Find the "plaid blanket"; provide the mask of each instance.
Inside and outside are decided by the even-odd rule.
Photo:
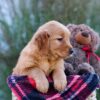
[[[19,76],[10,75],[7,80],[8,85],[14,94],[17,96],[18,100],[84,100],[94,91],[98,84],[99,80],[98,81],[98,76],[95,74],[88,73],[81,76],[77,75],[72,75],[67,77],[68,83],[64,91],[62,92],[57,92],[57,90],[55,90],[53,86],[53,82],[51,78],[50,77],[48,78],[50,86],[48,93],[44,94],[41,93],[36,90],[36,85],[34,80],[33,79],[26,76],[21,76],[17,77]]]

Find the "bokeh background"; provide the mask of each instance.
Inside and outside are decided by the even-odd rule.
[[[100,0],[0,0],[0,100],[11,100],[11,92],[8,87],[6,81],[7,76],[11,74],[12,70],[12,69],[15,65],[17,61],[17,59],[21,50],[27,43],[34,33],[39,26],[46,22],[50,20],[56,20],[66,25],[69,23],[79,24],[82,23],[86,24],[93,28],[93,29],[99,33],[100,33]],[[100,95],[100,91],[98,89],[98,94],[97,96],[98,100],[100,100],[99,95]],[[99,55],[100,55],[100,47],[96,53]]]

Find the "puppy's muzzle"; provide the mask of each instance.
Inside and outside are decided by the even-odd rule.
[[[72,54],[73,53],[73,49],[71,49],[73,48],[69,49],[69,54]]]
[[[69,49],[69,57],[68,58],[75,56],[74,55],[74,51],[71,47],[71,49]]]

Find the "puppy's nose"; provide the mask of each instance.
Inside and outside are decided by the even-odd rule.
[[[71,49],[73,48],[69,49],[69,54],[72,54],[73,53],[73,49]]]
[[[89,36],[89,34],[85,32],[82,32],[82,36],[87,37]]]

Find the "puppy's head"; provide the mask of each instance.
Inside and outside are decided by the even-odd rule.
[[[40,51],[44,54],[44,53],[50,55],[51,57],[51,55],[55,57],[65,58],[65,57],[70,55],[72,46],[71,46],[70,42],[69,38],[70,40],[70,32],[65,26],[60,23],[56,21],[51,21],[47,23],[40,27],[36,33],[37,33],[36,37],[35,39],[37,44]]]

